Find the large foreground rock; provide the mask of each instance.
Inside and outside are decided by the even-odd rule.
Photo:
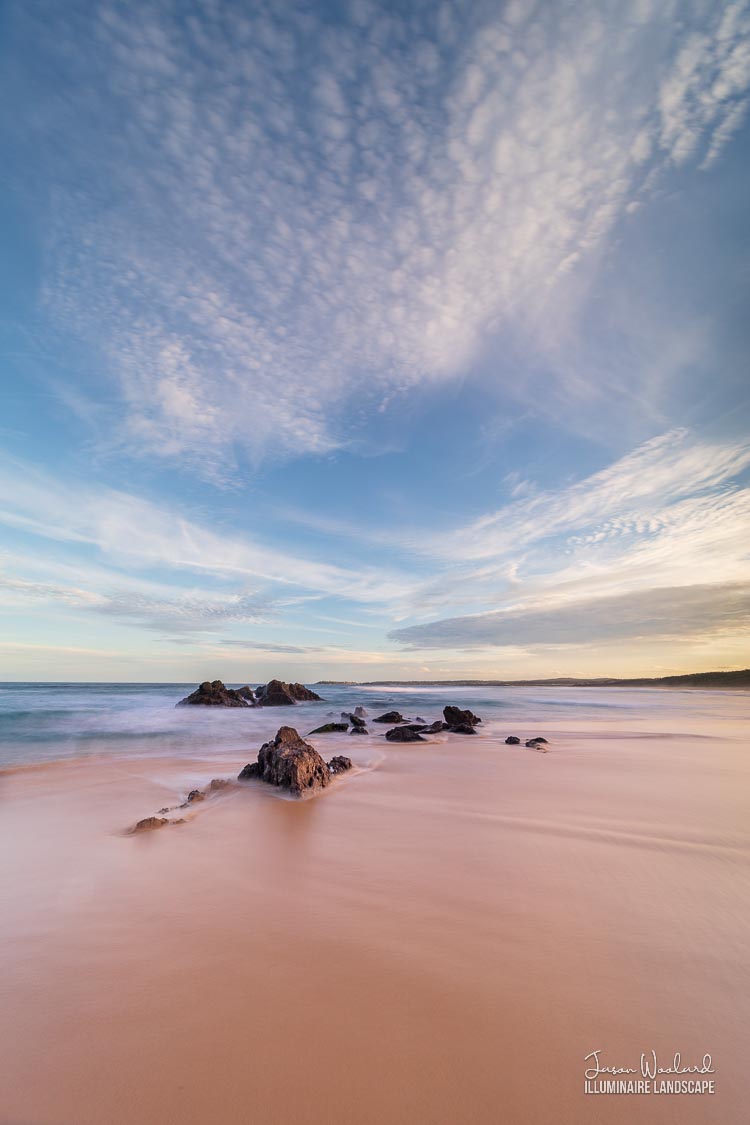
[[[314,747],[303,740],[294,728],[283,726],[278,731],[274,739],[264,744],[259,751],[257,762],[248,764],[239,774],[239,779],[256,778],[289,791],[296,795],[313,792],[328,785],[331,775],[328,766]]]
[[[258,703],[263,706],[282,706],[291,705],[303,701],[320,701],[321,697],[304,685],[297,683],[287,683],[274,678],[266,684],[256,688],[255,697]]]
[[[252,695],[251,689],[247,688],[236,690],[227,688],[221,680],[211,682],[207,681],[202,683],[195,691],[180,701],[176,706],[191,705],[238,707],[246,707],[254,705],[253,701],[244,693],[248,692]]]

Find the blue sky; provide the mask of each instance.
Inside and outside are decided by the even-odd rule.
[[[0,267],[0,679],[237,680],[347,678],[656,674],[748,665],[750,517],[748,354],[750,2],[670,2],[295,4],[9,0],[0,18],[0,219],[4,250]]]

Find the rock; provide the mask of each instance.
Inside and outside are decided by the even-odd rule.
[[[321,697],[303,685],[296,683],[286,683],[277,679],[273,679],[266,684],[257,688],[255,694],[256,701],[262,706],[281,706],[292,705],[297,702],[304,701],[320,701]]]
[[[246,764],[238,775],[238,780],[247,780],[261,777],[261,770],[258,761]]]
[[[150,816],[137,822],[130,832],[135,833],[147,831],[165,826],[171,823],[166,817]]]
[[[354,709],[354,715],[358,717],[363,719],[367,718],[368,714],[367,710],[363,706],[359,705]]]
[[[546,744],[549,742],[545,737],[538,736],[528,740],[527,744]]]
[[[474,726],[482,720],[478,717],[469,710],[463,710],[453,706],[446,706],[443,711],[445,720],[444,729],[447,729],[453,733],[466,734],[470,735],[475,733]]]
[[[331,733],[346,732],[349,726],[348,722],[329,722],[311,731],[308,736],[323,733]]]
[[[196,789],[190,792],[187,797],[185,804],[190,804],[199,802],[205,800],[205,794],[201,791]]]
[[[360,717],[355,714],[357,713],[353,713],[348,716],[351,723],[354,727],[363,728],[366,726],[365,719]]]
[[[396,727],[386,732],[386,739],[392,742],[421,742],[425,741],[419,733],[407,726]]]
[[[332,758],[328,763],[328,768],[332,775],[336,775],[347,771],[353,768],[353,764],[350,758],[340,755],[339,755]]]
[[[420,723],[426,725],[426,721],[423,717],[417,716],[416,715],[415,720],[416,723]]]
[[[446,725],[440,720],[436,720],[431,724],[423,728],[423,733],[435,733],[442,732],[445,728]]]
[[[367,729],[363,726],[352,726],[348,733],[351,735],[367,735],[368,733]]]
[[[194,705],[238,707],[246,707],[251,705],[241,693],[244,689],[236,690],[227,688],[221,680],[211,682],[207,681],[202,683],[194,692],[178,702],[175,706]]]
[[[391,711],[373,719],[374,722],[389,724],[394,724],[403,722],[404,720],[402,715],[396,711]]]
[[[226,779],[212,779],[207,789],[211,792],[222,790],[230,786],[231,782]]]
[[[533,749],[541,749],[543,745],[546,745],[547,741],[546,739],[539,739],[536,738],[525,741],[525,747]]]
[[[264,744],[259,751],[257,762],[248,764],[239,774],[240,779],[258,777],[265,782],[288,790],[296,795],[315,791],[329,785],[330,773],[326,764],[314,747],[303,740],[296,730],[288,726],[281,726],[274,739]]]
[[[505,739],[505,744],[510,745],[516,745],[520,744],[520,738],[514,736],[510,736]]]
[[[289,689],[295,700],[299,702],[312,701],[322,701],[322,697],[304,685],[299,683],[293,683],[289,685]]]
[[[237,689],[237,694],[242,698],[246,700],[250,706],[256,706],[255,691],[247,685]]]

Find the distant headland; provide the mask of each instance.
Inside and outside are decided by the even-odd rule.
[[[706,690],[750,690],[750,668],[731,671],[717,671],[660,677],[620,678],[601,677],[593,678],[560,677],[544,679],[495,680],[483,679],[445,680],[408,680],[350,681],[319,680],[316,686],[329,685],[374,687],[396,685],[423,687],[432,686],[477,687],[648,687],[672,689],[691,688]]]

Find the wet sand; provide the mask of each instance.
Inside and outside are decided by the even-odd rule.
[[[376,768],[337,781],[319,798],[295,803],[256,783],[218,795],[187,813],[188,823],[139,836],[124,836],[122,830],[215,776],[231,777],[249,758],[247,751],[201,759],[83,760],[0,773],[1,910],[0,1121],[17,1125],[112,1125],[171,1121],[295,1125],[493,1123],[740,1122],[746,1109],[750,828],[747,728],[741,717],[681,731],[644,716],[610,730],[567,723],[528,732],[549,737],[549,754],[502,746],[505,729],[491,723],[477,739],[444,735],[424,746],[396,746],[333,735],[314,740],[325,755],[341,751]],[[715,1096],[584,1096],[584,1056],[598,1047],[607,1063],[633,1067],[653,1047],[665,1065],[678,1050],[686,1062],[713,1055]]]

